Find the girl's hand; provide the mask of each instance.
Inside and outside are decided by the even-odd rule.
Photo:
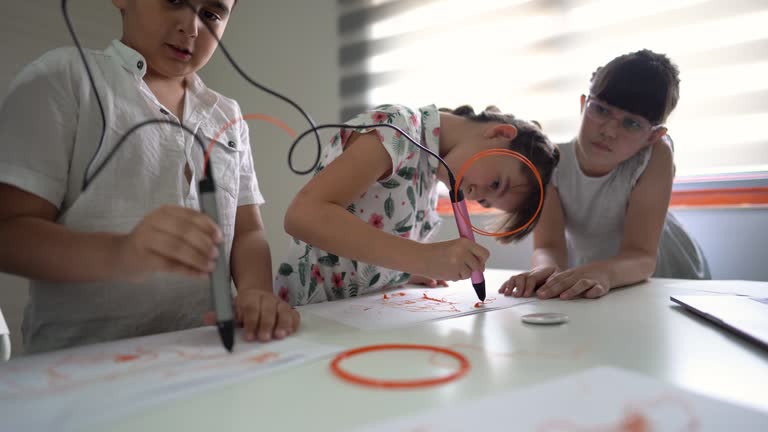
[[[558,268],[554,266],[541,266],[535,268],[528,272],[521,273],[512,277],[502,285],[498,292],[508,296],[512,295],[515,297],[529,297],[533,296],[537,288],[543,285],[554,275],[558,273]]]
[[[611,289],[605,273],[593,270],[587,267],[581,267],[562,272],[555,275],[546,282],[542,288],[538,290],[537,295],[540,299],[545,299],[557,297],[564,300],[580,297],[591,298],[596,298],[604,296]]]
[[[473,271],[484,271],[486,262],[490,254],[487,249],[470,240],[463,238],[444,242],[422,244],[426,249],[423,275],[439,280],[447,280],[454,281],[468,279]]]
[[[118,245],[117,273],[127,279],[139,282],[145,280],[154,273],[159,272],[175,273],[192,277],[205,277],[215,268],[215,261],[218,256],[218,246],[223,240],[222,232],[209,217],[195,210],[178,206],[164,206],[150,213],[127,235],[120,238]]]
[[[444,287],[448,287],[447,281],[443,280],[437,280],[423,276],[417,275],[412,275],[408,281],[408,284],[413,285],[423,285],[432,288],[439,287],[437,286]]]

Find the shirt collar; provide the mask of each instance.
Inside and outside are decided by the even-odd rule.
[[[115,39],[105,51],[107,54],[111,54],[126,70],[141,80],[146,73],[147,67],[146,60],[140,53],[124,44],[119,40]]]
[[[144,57],[139,52],[128,46],[119,40],[115,39],[105,51],[108,54],[112,55],[121,65],[125,69],[139,80],[143,80],[147,70],[147,63]],[[218,97],[216,93],[207,88],[200,77],[196,74],[192,74],[187,81],[188,96],[195,99],[194,107],[199,107],[199,116],[203,118],[208,117],[218,101]]]

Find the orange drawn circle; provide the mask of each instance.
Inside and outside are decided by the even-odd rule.
[[[480,159],[490,156],[502,155],[514,157],[524,163],[527,167],[531,169],[535,176],[539,185],[540,193],[538,206],[535,212],[529,220],[522,226],[510,231],[497,233],[492,233],[479,229],[472,225],[467,214],[460,214],[467,224],[477,234],[493,237],[499,237],[512,235],[525,229],[534,221],[540,212],[543,206],[544,196],[544,186],[540,175],[538,171],[529,159],[517,152],[507,149],[491,149],[477,153],[471,157],[463,164],[458,173],[454,190],[454,195],[457,195],[464,175],[470,166]]]
[[[332,372],[344,380],[357,384],[372,387],[394,389],[427,387],[446,383],[457,380],[465,375],[470,370],[470,363],[463,355],[455,351],[445,348],[435,346],[411,344],[382,344],[362,347],[346,351],[339,354],[334,358],[330,365]],[[366,353],[390,350],[421,350],[446,355],[455,359],[459,362],[459,368],[454,372],[443,377],[407,380],[389,380],[372,378],[350,373],[339,366],[341,362],[351,357]]]

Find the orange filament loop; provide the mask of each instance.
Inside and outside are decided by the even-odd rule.
[[[353,383],[370,387],[386,388],[390,389],[419,388],[447,383],[463,377],[470,370],[470,363],[463,355],[455,351],[445,348],[427,345],[401,344],[384,344],[361,347],[340,353],[334,358],[330,366],[333,373],[343,379]],[[340,363],[344,360],[357,355],[378,351],[388,351],[391,350],[420,350],[446,355],[455,359],[459,362],[459,368],[454,372],[448,375],[440,377],[410,380],[389,380],[372,378],[350,373],[340,367]]]
[[[500,237],[512,235],[525,229],[532,224],[540,212],[543,206],[544,196],[544,189],[542,180],[538,171],[529,159],[517,152],[507,149],[491,149],[477,153],[471,157],[463,164],[458,173],[454,190],[454,194],[457,195],[464,175],[470,166],[478,160],[490,156],[510,156],[519,160],[532,170],[535,176],[539,186],[540,192],[538,207],[530,219],[522,226],[510,231],[497,233],[492,233],[479,229],[472,225],[467,215],[462,214],[461,216],[474,232],[478,234],[493,237]]]

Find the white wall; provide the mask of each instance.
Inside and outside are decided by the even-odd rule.
[[[339,108],[336,52],[337,44],[335,0],[240,0],[229,25],[224,43],[243,68],[257,81],[285,94],[307,109],[316,122],[335,121]],[[4,24],[0,29],[0,86],[0,94],[4,94],[13,78],[23,66],[51,49],[71,44],[60,10],[60,0],[26,0],[4,10]],[[256,169],[267,203],[262,210],[275,260],[285,254],[289,240],[282,230],[282,217],[291,199],[306,179],[289,173],[286,162],[288,147],[291,140],[274,126],[249,122]],[[307,127],[303,119],[285,104],[253,88],[237,75],[221,55],[217,54],[200,75],[210,87],[239,101],[244,113],[263,113],[278,117],[298,131]],[[109,1],[70,0],[70,13],[84,47],[102,49],[114,38],[119,38],[121,33],[119,14]],[[21,353],[19,324],[27,295],[27,281],[12,276],[0,274],[0,305],[11,329],[14,354]],[[297,164],[306,163],[309,157],[295,159]]]

